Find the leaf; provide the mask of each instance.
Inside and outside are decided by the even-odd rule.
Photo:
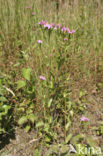
[[[34,151],[34,152],[36,156],[40,156],[40,153],[38,149],[37,149],[35,150]]]
[[[66,138],[65,142],[66,141],[67,144],[69,142],[72,136],[71,132]]]
[[[9,109],[12,107],[8,105],[3,105],[3,107],[5,110],[5,114],[7,114]]]
[[[3,96],[1,96],[0,99],[0,101],[5,102],[8,100]]]
[[[3,89],[1,85],[0,88],[0,95],[4,95],[4,91],[5,93],[4,89],[4,87]]]
[[[29,131],[31,127],[32,126],[28,125],[25,127],[25,131],[28,132],[29,132]]]
[[[66,153],[68,150],[68,145],[62,145],[62,147],[60,149],[61,153]]]
[[[24,78],[29,81],[30,81],[31,69],[32,68],[26,68],[28,69],[24,68],[22,70]]]
[[[90,136],[88,137],[86,137],[87,143],[92,147],[98,146],[97,145],[97,144],[95,140]]]
[[[25,116],[23,116],[19,119],[18,124],[21,125],[22,125],[28,121],[27,117]]]
[[[36,119],[35,115],[34,114],[30,114],[29,116],[28,114],[28,118],[33,124]]]
[[[19,112],[24,112],[25,110],[25,108],[21,107],[16,110]]]
[[[7,132],[5,130],[5,129],[0,127],[0,134]]]
[[[52,80],[50,83],[50,87],[52,90],[54,86]]]
[[[66,132],[67,131],[71,123],[69,122],[68,122],[65,127],[66,128]]]
[[[44,125],[43,121],[41,121],[36,124],[36,128],[44,126]]]
[[[48,103],[48,106],[50,109],[53,99],[51,98]]]
[[[45,136],[45,140],[46,142],[50,142],[51,140],[52,139],[48,136]]]
[[[103,134],[103,126],[100,126],[101,134]]]
[[[71,141],[72,144],[75,144],[82,141],[80,140],[83,140],[84,138],[84,136],[79,134],[75,136],[74,136]]]
[[[17,82],[17,89],[19,89],[25,86],[26,84],[26,82],[21,80]]]
[[[60,150],[59,146],[57,145],[52,145],[51,148],[53,152],[58,153]]]
[[[50,125],[47,123],[45,123],[44,127],[44,131],[47,132],[49,132],[50,128]]]
[[[70,112],[71,117],[73,117],[74,113],[72,109]]]

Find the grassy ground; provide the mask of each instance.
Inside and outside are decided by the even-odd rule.
[[[93,150],[89,153],[84,152],[85,148],[95,147],[95,153],[96,151],[96,147],[100,147],[101,153],[103,149],[103,100],[103,33],[103,0],[74,0],[76,1],[65,0],[61,5],[57,4],[55,0],[31,0],[27,1],[21,0],[14,0],[8,1],[1,0],[0,3],[0,103],[0,138],[1,136],[0,145],[1,155],[5,155],[9,154],[17,156],[38,155],[53,155],[53,153],[59,155],[68,155],[70,143],[78,151],[79,145],[83,147],[84,151],[79,154],[93,155]],[[50,29],[39,23],[42,20],[47,21],[46,23],[54,25]],[[81,121],[81,117],[87,117],[88,121]],[[58,24],[62,26],[57,29]],[[8,138],[6,142],[4,140]]]

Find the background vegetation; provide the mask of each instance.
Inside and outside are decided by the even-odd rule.
[[[75,148],[79,143],[82,146],[88,145],[88,147],[95,146],[103,148],[102,138],[103,136],[103,93],[102,95],[103,89],[103,0],[74,0],[76,1],[66,0],[63,3],[55,0],[10,0],[0,0],[0,125],[1,149],[3,146],[5,137],[10,137],[13,132],[16,136],[16,128],[20,131],[19,135],[21,135],[21,130],[22,128],[32,136],[32,150],[22,153],[23,154],[40,155],[53,154],[53,152],[57,154],[68,154],[68,147],[71,143]],[[55,23],[55,27],[49,29],[44,27],[39,22],[43,20],[48,22],[46,23]],[[61,31],[63,26],[71,30],[75,30],[75,33],[68,34],[65,30]],[[82,116],[88,117],[88,121],[81,121]],[[57,24],[61,24],[61,28],[55,29]],[[38,39],[43,43],[39,43]]]

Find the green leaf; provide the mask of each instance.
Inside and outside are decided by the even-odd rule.
[[[8,100],[3,96],[1,96],[0,99],[0,101],[5,102]]]
[[[88,137],[86,137],[87,143],[92,147],[98,146],[97,145],[97,144],[95,140],[90,136]]]
[[[52,80],[50,83],[50,87],[52,90],[54,86]]]
[[[48,103],[48,106],[50,109],[53,99],[51,98]]]
[[[60,150],[59,146],[57,145],[52,145],[51,147],[52,151],[58,154],[58,153]]]
[[[69,142],[72,136],[71,132],[66,138],[65,142],[66,141],[67,144]]]
[[[34,152],[36,156],[40,156],[40,153],[38,149],[37,149],[35,150],[34,151]]]
[[[25,108],[21,107],[16,110],[19,112],[24,112],[25,110]]]
[[[27,117],[25,116],[23,116],[19,119],[18,124],[21,125],[22,125],[28,121]]]
[[[36,128],[44,126],[44,125],[43,121],[41,121],[36,124]]]
[[[29,132],[29,131],[31,127],[32,126],[28,125],[25,127],[25,131],[28,132]]]
[[[17,89],[19,89],[25,86],[26,84],[26,82],[21,80],[17,82]]]
[[[74,136],[71,141],[72,144],[77,144],[75,143],[81,142],[82,139],[83,141],[84,137],[81,133],[81,135],[79,134],[75,136]]]
[[[9,109],[12,107],[8,105],[3,105],[3,107],[5,110],[5,114],[7,114]]]
[[[4,128],[0,128],[0,134],[5,133],[6,132]]]
[[[62,145],[62,147],[60,149],[61,153],[65,153],[68,152],[68,145]]]
[[[101,134],[103,134],[103,126],[100,126]]]
[[[84,94],[84,92],[82,91],[80,91],[79,95],[81,98]]]
[[[30,114],[29,116],[28,114],[28,118],[33,124],[36,119],[35,115],[34,114]]]
[[[73,118],[74,113],[72,109],[70,112],[71,117],[72,116]]]
[[[67,131],[71,123],[72,122],[68,122],[65,127],[66,128],[66,132]]]
[[[47,136],[46,135],[45,140],[46,142],[50,142],[51,141],[51,137]]]
[[[28,69],[24,68],[22,70],[24,78],[29,81],[30,81],[31,69],[32,68],[26,68]]]
[[[4,88],[3,89],[1,85],[0,88],[0,95],[3,95],[5,91]]]

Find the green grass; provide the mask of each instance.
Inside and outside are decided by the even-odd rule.
[[[86,140],[86,137],[91,135],[91,133],[87,131],[87,127],[80,122],[80,117],[85,114],[91,121],[91,117],[90,113],[92,108],[90,100],[94,97],[99,98],[100,106],[98,106],[99,112],[102,108],[101,104],[103,99],[102,93],[103,89],[103,36],[103,1],[93,0],[86,0],[76,1],[70,4],[70,0],[65,0],[65,3],[57,10],[55,1],[43,0],[30,1],[18,0],[5,1],[1,0],[0,3],[0,85],[3,91],[0,91],[0,96],[7,99],[6,101],[1,98],[2,113],[5,112],[4,105],[10,105],[10,109],[5,114],[5,119],[12,116],[13,120],[8,123],[4,126],[2,122],[3,119],[2,114],[0,120],[2,124],[0,128],[4,128],[6,133],[11,125],[15,128],[14,124],[21,125],[27,132],[34,129],[40,138],[40,144],[44,144],[44,146],[48,146],[51,144],[59,142],[65,144],[72,142],[75,135],[79,133],[79,132],[75,130],[79,126],[80,135],[78,141],[74,141],[75,146],[78,143],[83,144],[83,139],[86,145],[92,146],[91,141]],[[59,30],[53,30],[49,35],[49,31],[37,24],[40,20],[45,20],[49,23],[61,24],[63,26],[67,27],[71,30],[74,29],[75,33],[69,36],[65,33],[61,33]],[[98,134],[92,130],[91,130],[93,134],[103,136],[103,125],[101,129],[96,124],[97,128]],[[44,81],[40,79],[40,75],[45,76],[46,80]],[[37,40],[42,40],[43,42],[40,46],[37,42]],[[95,109],[99,103],[98,103],[92,107]],[[99,119],[94,115],[96,122]],[[90,121],[87,126],[93,125]],[[64,41],[65,36],[69,40]]]

